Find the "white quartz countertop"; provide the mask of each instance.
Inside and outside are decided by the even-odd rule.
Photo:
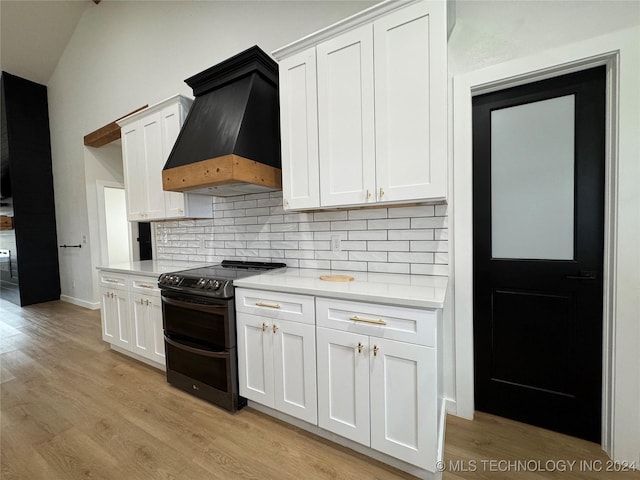
[[[448,278],[440,276],[433,276],[344,271],[287,268],[233,281],[234,285],[238,287],[312,295],[317,296],[423,308],[442,308],[445,300]],[[346,275],[354,277],[354,281],[346,282],[332,282],[319,279],[320,275]]]
[[[171,272],[206,266],[212,263],[166,260],[145,260],[143,261],[135,261],[113,264],[97,267],[98,270],[131,274],[140,275],[159,275],[163,273]]]

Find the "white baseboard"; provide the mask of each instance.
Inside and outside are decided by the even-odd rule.
[[[249,407],[314,434],[338,444],[375,459],[417,477],[422,480],[437,480],[437,473],[431,472],[405,462],[340,436],[314,425],[268,407],[249,400],[248,407]]]
[[[66,295],[61,295],[59,300],[69,303],[86,308],[92,310],[96,310],[101,308],[100,302],[90,302]]]

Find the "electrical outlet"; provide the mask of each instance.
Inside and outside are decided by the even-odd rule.
[[[331,250],[334,254],[341,251],[341,240],[340,235],[331,235]]]

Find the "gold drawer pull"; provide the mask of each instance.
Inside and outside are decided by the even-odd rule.
[[[155,287],[154,285],[146,284],[139,284],[139,287],[144,288],[150,289],[154,289]]]
[[[109,278],[104,278],[104,281],[109,283],[118,284],[119,282],[118,280]]]
[[[362,318],[356,315],[350,317],[350,320],[358,322],[362,322],[367,323],[378,325],[386,325],[385,321],[381,319],[372,319]]]
[[[257,306],[270,308],[279,309],[281,308],[281,305],[277,304],[272,304],[259,301],[255,305]]]

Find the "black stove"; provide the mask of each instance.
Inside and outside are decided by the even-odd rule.
[[[165,290],[223,299],[233,297],[233,280],[255,275],[271,270],[286,267],[284,263],[233,261],[225,260],[220,264],[163,274],[159,277],[158,284],[161,289]]]
[[[200,398],[233,412],[246,405],[246,399],[239,396],[237,365],[235,313],[233,282],[232,281],[287,266],[283,263],[224,261],[221,264],[164,274],[159,277],[158,284],[161,290],[167,378],[169,383]]]

